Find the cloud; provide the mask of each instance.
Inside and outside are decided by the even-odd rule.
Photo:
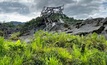
[[[76,1],[78,2],[72,5],[68,5],[67,9],[66,7],[65,9],[65,13],[70,16],[75,16],[77,18],[85,18],[92,14],[95,14],[93,13],[98,12],[101,5],[101,2],[100,2],[93,0],[79,0],[81,1]]]
[[[12,13],[17,12],[17,13],[25,15],[25,14],[29,14],[30,12],[28,7],[27,6],[17,2],[0,2],[0,12],[3,13]]]
[[[0,22],[6,21],[4,22],[15,21],[19,21],[24,22],[28,21],[32,19],[32,17],[21,15],[17,13],[10,13],[6,14],[2,13],[4,14],[0,14]]]
[[[33,18],[35,18],[40,15],[40,13],[43,7],[46,6],[59,6],[64,4],[64,14],[68,15],[68,16],[77,18],[82,19],[90,17],[106,17],[107,11],[107,0],[0,0],[0,21],[1,19],[1,18],[7,21],[7,20],[11,21],[9,20],[20,20],[27,21]],[[3,18],[3,17],[7,17],[8,18]]]
[[[39,9],[43,8],[45,6],[58,6],[66,4],[65,5],[67,4],[71,4],[76,2],[73,0],[35,0],[36,4],[36,8]]]
[[[56,6],[63,5],[63,3],[65,8],[64,12],[65,14],[72,17],[72,16],[76,18],[84,18],[82,19],[87,18],[89,17],[89,16],[93,14],[100,13],[101,12],[100,9],[101,5],[102,7],[102,3],[106,0],[99,0],[101,1],[97,0],[35,0],[36,4],[36,9],[40,10],[44,7],[42,6]]]

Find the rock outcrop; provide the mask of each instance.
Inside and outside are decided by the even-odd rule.
[[[96,18],[92,19],[87,19],[79,23],[75,24],[71,30],[67,30],[66,32],[71,34],[82,35],[86,35],[91,33],[95,33],[94,32],[98,34],[102,34],[106,36],[107,38],[107,18]]]

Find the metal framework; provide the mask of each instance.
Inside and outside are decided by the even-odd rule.
[[[42,16],[49,17],[53,14],[55,13],[62,14],[63,14],[62,10],[64,10],[64,6],[61,6],[57,7],[44,7],[41,13]]]
[[[41,13],[41,15],[44,19],[46,26],[44,30],[49,31],[55,26],[57,22],[62,23],[62,21],[59,17],[59,20],[53,21],[50,17],[54,15],[55,14],[63,14],[63,12],[62,12],[64,9],[64,4],[63,6],[55,7],[44,7]]]

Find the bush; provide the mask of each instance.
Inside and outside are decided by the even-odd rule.
[[[39,32],[35,33],[35,37],[33,41],[29,44],[22,42],[19,40],[15,42],[13,42],[10,40],[4,40],[4,38],[0,37],[0,64],[3,65],[107,65],[107,40],[103,37],[105,36],[97,35],[96,33],[90,34],[86,36],[72,35],[64,33],[54,33],[50,32],[38,31]]]
[[[3,36],[4,35],[3,31],[0,31],[0,36]]]
[[[19,38],[20,32],[18,32],[11,34],[11,35],[9,39],[14,40],[18,40]]]

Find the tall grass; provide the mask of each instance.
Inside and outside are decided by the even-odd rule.
[[[55,33],[49,32],[39,31],[35,33],[35,37],[31,42],[30,44],[25,43],[19,40],[17,42],[13,42],[10,40],[5,40],[4,38],[0,37],[0,65],[107,65],[107,40],[103,37],[105,36],[97,35],[96,33],[90,34],[86,36],[72,35],[64,33]]]

